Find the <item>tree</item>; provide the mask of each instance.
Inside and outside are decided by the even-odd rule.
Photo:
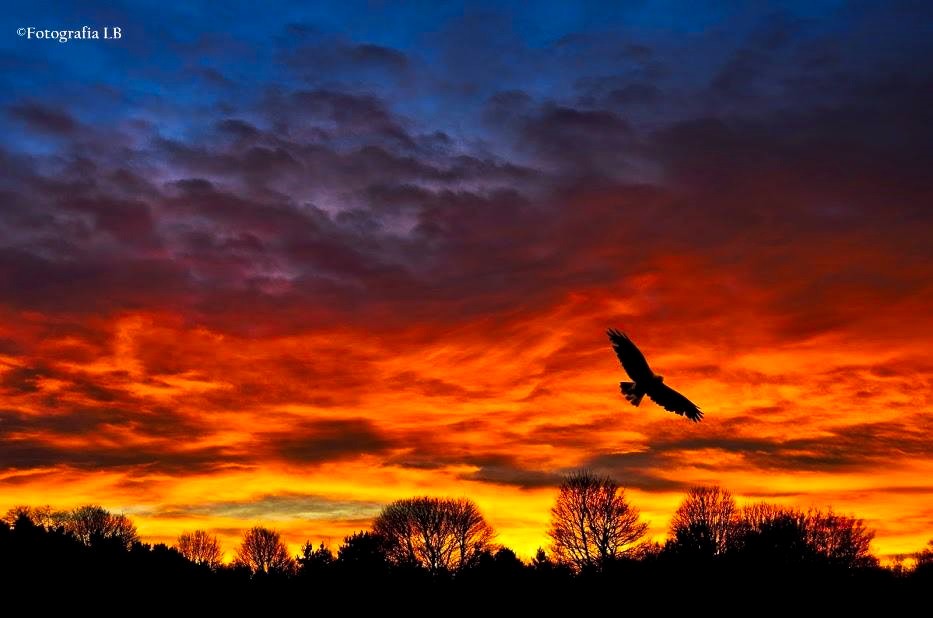
[[[547,555],[546,551],[540,546],[536,551],[536,552],[530,563],[531,568],[536,571],[550,571],[554,569],[554,564]]]
[[[933,538],[928,543],[926,548],[915,554],[915,558],[918,566],[922,565],[933,564]]]
[[[87,546],[94,546],[105,544],[112,544],[127,550],[139,540],[136,528],[130,519],[124,515],[111,513],[99,505],[86,505],[77,508],[69,513],[64,522],[64,529]]]
[[[342,568],[357,572],[361,575],[374,575],[381,574],[387,571],[389,565],[387,553],[387,542],[383,537],[375,533],[367,531],[360,531],[345,538],[343,544],[338,548],[337,563]]]
[[[556,503],[551,511],[551,523],[549,531],[553,553],[559,562],[572,565],[577,570],[603,566],[607,561],[625,555],[647,531],[647,524],[640,521],[639,511],[625,500],[624,489],[608,476],[599,476],[587,471],[579,471],[568,476],[561,485]]]
[[[455,547],[452,557],[455,561],[457,570],[470,566],[481,553],[487,549],[494,536],[494,532],[492,528],[485,520],[477,505],[469,499],[462,498],[446,501],[450,529]]]
[[[53,511],[49,505],[44,506],[34,507],[26,505],[19,505],[9,509],[1,520],[11,526],[15,524],[18,519],[25,517],[36,526],[49,530],[56,528],[63,520],[61,514]]]
[[[811,510],[807,515],[808,543],[815,552],[833,565],[848,569],[862,568],[877,565],[877,559],[871,554],[870,545],[875,532],[865,527],[863,520],[835,513],[831,509],[824,513],[818,510]]]
[[[637,545],[631,551],[631,556],[635,559],[645,561],[655,559],[659,557],[663,550],[662,545],[655,541],[648,540]]]
[[[933,538],[928,543],[926,548],[916,553],[914,557],[916,561],[915,566],[915,573],[925,575],[933,573]]]
[[[494,551],[487,549],[480,554],[477,559],[463,575],[477,582],[486,581],[485,585],[492,583],[499,584],[522,577],[527,569],[526,565],[518,558],[514,551],[506,547],[500,547]]]
[[[326,571],[334,562],[334,556],[330,549],[328,549],[322,541],[316,549],[309,539],[304,545],[302,549],[302,553],[297,560],[299,573],[303,575],[316,575]]]
[[[739,524],[731,542],[731,549],[741,553],[744,559],[772,566],[785,566],[812,561],[816,558],[816,553],[810,545],[808,539],[808,527],[806,515],[799,510],[762,502],[745,506],[742,510]]]
[[[467,499],[446,499],[422,497],[396,501],[386,506],[373,523],[373,532],[384,539],[387,555],[391,562],[400,565],[418,565],[434,573],[461,570],[471,565],[488,546],[494,535],[493,529],[485,520],[475,503]]]
[[[282,574],[289,573],[294,570],[294,562],[290,556],[286,546],[282,540],[280,533],[274,530],[259,526],[255,526],[245,533],[241,544],[236,553],[234,565],[246,567],[254,574]]]
[[[222,552],[220,544],[216,536],[210,534],[203,530],[196,530],[192,532],[184,532],[177,539],[176,548],[184,557],[195,564],[207,566],[209,568],[214,569],[220,566],[222,562]]]
[[[525,572],[526,566],[518,557],[512,549],[505,547],[500,547],[493,555],[493,563],[497,574],[501,576],[512,576]]]
[[[791,515],[795,516],[800,512],[780,505],[763,502],[759,502],[745,505],[741,510],[739,519],[742,527],[748,530],[755,531],[759,531],[774,521],[784,516]]]
[[[701,486],[690,489],[675,513],[671,523],[671,530],[675,544],[682,549],[708,555],[721,555],[727,550],[737,530],[738,520],[738,513],[735,501],[730,493],[717,486]]]

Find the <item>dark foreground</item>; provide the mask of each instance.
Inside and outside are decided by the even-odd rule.
[[[212,569],[194,564],[168,546],[137,543],[129,548],[103,543],[88,547],[67,535],[37,527],[21,526],[0,533],[0,588],[7,610],[24,603],[38,611],[58,609],[95,609],[102,613],[203,612],[207,615],[253,613],[265,616],[285,611],[309,615],[319,612],[403,612],[413,615],[504,613],[526,614],[615,615],[629,611],[710,611],[728,615],[776,611],[829,613],[878,611],[888,615],[899,610],[925,613],[933,586],[933,569],[927,565],[908,573],[874,566],[852,569],[829,564],[768,556],[697,557],[662,552],[605,564],[599,571],[580,573],[542,559],[525,565],[509,549],[486,554],[472,566],[456,574],[432,573],[422,568],[393,566],[377,557],[309,564],[291,573],[251,573],[248,569],[227,567]]]

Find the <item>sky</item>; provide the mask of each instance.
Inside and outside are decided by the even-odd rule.
[[[921,2],[738,2],[722,1],[542,2],[226,2],[13,2],[0,16],[0,510],[24,503],[66,508],[92,502],[131,516],[145,541],[171,543],[182,530],[205,529],[219,536],[229,556],[243,530],[258,523],[278,528],[295,552],[306,539],[335,545],[395,499],[423,495],[471,497],[498,531],[497,540],[527,557],[546,542],[547,519],[562,475],[582,466],[617,478],[660,541],[686,488],[721,483],[743,504],[762,500],[855,513],[878,532],[872,548],[881,556],[919,550],[933,535],[933,176],[933,5]],[[604,334],[609,326],[627,331],[667,382],[699,404],[707,416],[697,425],[646,402],[634,409],[618,393],[623,374]],[[15,35],[18,28],[73,30],[84,25],[102,38],[64,41]],[[121,39],[103,39],[103,28],[121,28]]]

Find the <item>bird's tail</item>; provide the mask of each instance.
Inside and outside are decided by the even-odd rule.
[[[632,382],[620,382],[620,388],[623,395],[633,406],[639,406],[645,394],[644,391],[640,391],[636,388],[636,384]]]

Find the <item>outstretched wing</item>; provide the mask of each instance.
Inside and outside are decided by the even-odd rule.
[[[656,403],[667,410],[686,417],[695,422],[699,422],[704,415],[697,405],[675,390],[660,382],[654,382],[647,390],[646,394]]]
[[[608,329],[607,333],[616,354],[627,374],[637,383],[650,381],[654,375],[647,362],[644,356],[634,343],[624,334],[614,329]]]

